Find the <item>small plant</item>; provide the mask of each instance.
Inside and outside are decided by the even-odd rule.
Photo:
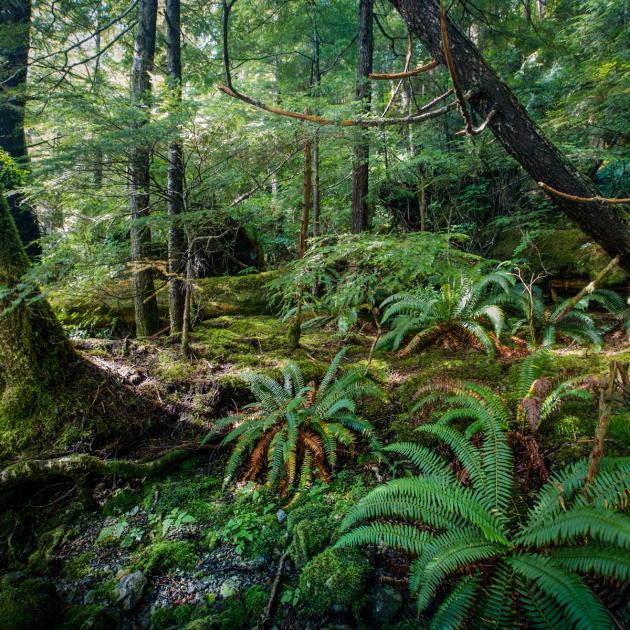
[[[257,401],[250,406],[247,414],[222,418],[208,437],[218,434],[227,427],[233,427],[223,440],[223,444],[235,443],[226,468],[225,484],[229,483],[244,455],[249,454],[244,480],[254,480],[267,468],[267,481],[272,485],[279,483],[283,493],[296,483],[301,489],[310,485],[315,470],[325,481],[329,479],[330,471],[334,468],[340,447],[350,449],[354,447],[357,433],[369,439],[373,448],[378,446],[371,424],[355,414],[356,399],[363,395],[380,395],[380,390],[358,370],[349,371],[339,378],[334,378],[346,350],[342,350],[335,356],[319,386],[307,384],[298,365],[293,362],[288,363],[282,371],[284,382],[280,383],[265,375],[255,374],[247,376],[250,388]]]
[[[630,519],[616,510],[627,507],[630,482],[630,459],[601,460],[600,472],[589,485],[584,482],[589,462],[583,460],[564,469],[543,486],[524,520],[514,509],[516,495],[511,454],[503,427],[507,420],[496,397],[487,400],[497,413],[481,414],[478,405],[445,413],[437,423],[418,427],[450,448],[463,469],[456,474],[450,464],[433,450],[414,443],[391,444],[386,450],[403,455],[419,468],[421,476],[397,479],[376,488],[350,510],[342,526],[353,530],[340,537],[337,547],[377,544],[398,548],[414,557],[410,574],[410,588],[416,594],[418,612],[425,611],[445,585],[450,589],[432,618],[431,628],[491,627],[516,627],[516,608],[533,627],[610,628],[614,626],[604,606],[578,574],[594,574],[622,581],[630,578]],[[473,420],[463,432],[453,425],[458,417]]]
[[[385,310],[383,316],[383,323],[392,322],[392,330],[383,336],[377,347],[398,349],[403,342],[411,336],[402,354],[405,354],[432,344],[442,337],[450,333],[456,333],[474,339],[482,345],[489,354],[494,354],[495,342],[487,330],[489,326],[497,339],[501,335],[504,323],[504,313],[498,304],[501,296],[509,291],[514,281],[512,276],[502,271],[495,271],[476,281],[463,278],[442,285],[439,290],[427,287],[411,292],[395,294],[386,299],[380,307]]]

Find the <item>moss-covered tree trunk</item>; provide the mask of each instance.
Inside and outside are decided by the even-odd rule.
[[[67,375],[68,369],[76,360],[71,346],[48,304],[39,294],[35,287],[27,291],[25,275],[28,270],[29,263],[5,198],[0,192],[0,428],[7,428],[7,423],[11,423],[13,428],[20,419],[27,416],[41,394]]]

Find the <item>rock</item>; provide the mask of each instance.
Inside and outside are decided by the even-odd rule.
[[[285,510],[281,509],[279,509],[276,514],[276,517],[279,523],[281,524],[285,522],[287,518],[287,514]]]
[[[267,563],[267,558],[263,555],[258,555],[250,562],[250,566],[254,569],[261,569],[265,567]]]
[[[140,506],[136,505],[127,513],[127,516],[132,517],[138,514],[140,510]]]
[[[115,592],[116,600],[121,603],[124,610],[132,610],[137,604],[142,596],[145,587],[147,583],[147,579],[141,571],[136,571],[122,577],[115,588]]]
[[[393,587],[388,585],[376,587],[370,596],[371,606],[371,618],[381,627],[389,627],[402,606],[403,600],[401,593]]]
[[[240,580],[236,577],[230,577],[223,581],[220,588],[219,592],[222,598],[227,598],[235,595],[239,591],[240,585]]]
[[[128,567],[123,567],[117,571],[115,576],[116,580],[120,580],[127,575],[131,574],[131,569]]]

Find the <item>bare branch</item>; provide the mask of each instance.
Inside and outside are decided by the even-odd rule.
[[[467,129],[463,129],[459,131],[454,135],[459,136],[473,136],[481,134],[487,127],[488,125],[497,113],[498,109],[493,108],[489,113],[485,120],[479,127],[473,128],[469,131]]]

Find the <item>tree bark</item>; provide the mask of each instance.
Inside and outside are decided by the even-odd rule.
[[[352,202],[351,229],[352,233],[359,233],[368,229],[368,204],[367,200],[369,185],[369,142],[367,132],[361,131],[354,149],[352,188]],[[371,92],[371,86],[369,80],[369,75],[372,71],[373,57],[373,0],[360,0],[359,7],[359,25],[356,98],[361,101],[363,114],[369,112]]]
[[[0,146],[22,167],[26,166],[28,159],[24,123],[28,61],[30,41],[31,7],[30,0],[3,0],[0,4]],[[38,241],[40,234],[39,225],[34,211],[21,195],[13,193],[7,200],[21,239],[30,257],[42,254]]]
[[[130,238],[131,242],[132,276],[134,295],[134,306],[137,336],[150,336],[159,330],[159,318],[153,278],[153,271],[147,263],[150,256],[151,233],[145,222],[149,214],[150,194],[150,148],[145,144],[138,144],[131,149],[128,174],[129,188],[129,202],[131,219]],[[138,130],[148,122],[150,117],[151,85],[150,73],[153,69],[156,37],[157,0],[141,0],[138,11],[138,29],[134,49],[131,83],[131,91],[132,101],[137,109],[134,131]]]
[[[576,170],[547,138],[521,105],[509,88],[487,64],[476,48],[454,24],[449,21],[448,30],[452,55],[460,82],[465,90],[473,90],[474,94],[469,102],[481,120],[485,120],[494,108],[497,113],[487,125],[504,147],[536,181],[541,181],[560,191],[583,198],[597,196],[594,187],[584,178]],[[588,235],[600,244],[613,258],[619,255],[621,267],[630,272],[630,230],[622,213],[612,205],[604,202],[596,203],[574,202],[551,195],[553,202]],[[390,0],[414,33],[427,47],[435,59],[445,64],[440,29],[439,4],[432,0]]]
[[[319,164],[320,144],[319,130],[316,129],[313,138],[312,163],[312,206],[313,210],[312,223],[312,233],[315,238],[320,235],[320,201],[321,197]],[[314,12],[313,19],[313,71],[312,86],[314,89],[314,96],[318,97],[320,94],[321,74],[320,55],[320,41],[317,24],[317,16]]]
[[[29,267],[29,262],[4,196],[0,192],[0,285],[8,290],[0,300],[0,427],[7,419],[12,423],[29,413],[36,403],[40,393],[44,393],[48,387],[63,379],[76,357],[62,329],[46,301],[39,296],[35,286],[24,296],[24,277]]]
[[[167,208],[170,220],[168,235],[169,297],[170,332],[173,334],[182,332],[185,306],[185,288],[183,278],[186,271],[185,248],[185,235],[180,223],[180,216],[184,210],[184,172],[183,149],[181,138],[177,137],[169,142],[168,149],[167,193]],[[173,110],[178,111],[182,96],[181,32],[180,19],[180,0],[166,0],[166,14],[167,68],[169,85],[173,104]]]

